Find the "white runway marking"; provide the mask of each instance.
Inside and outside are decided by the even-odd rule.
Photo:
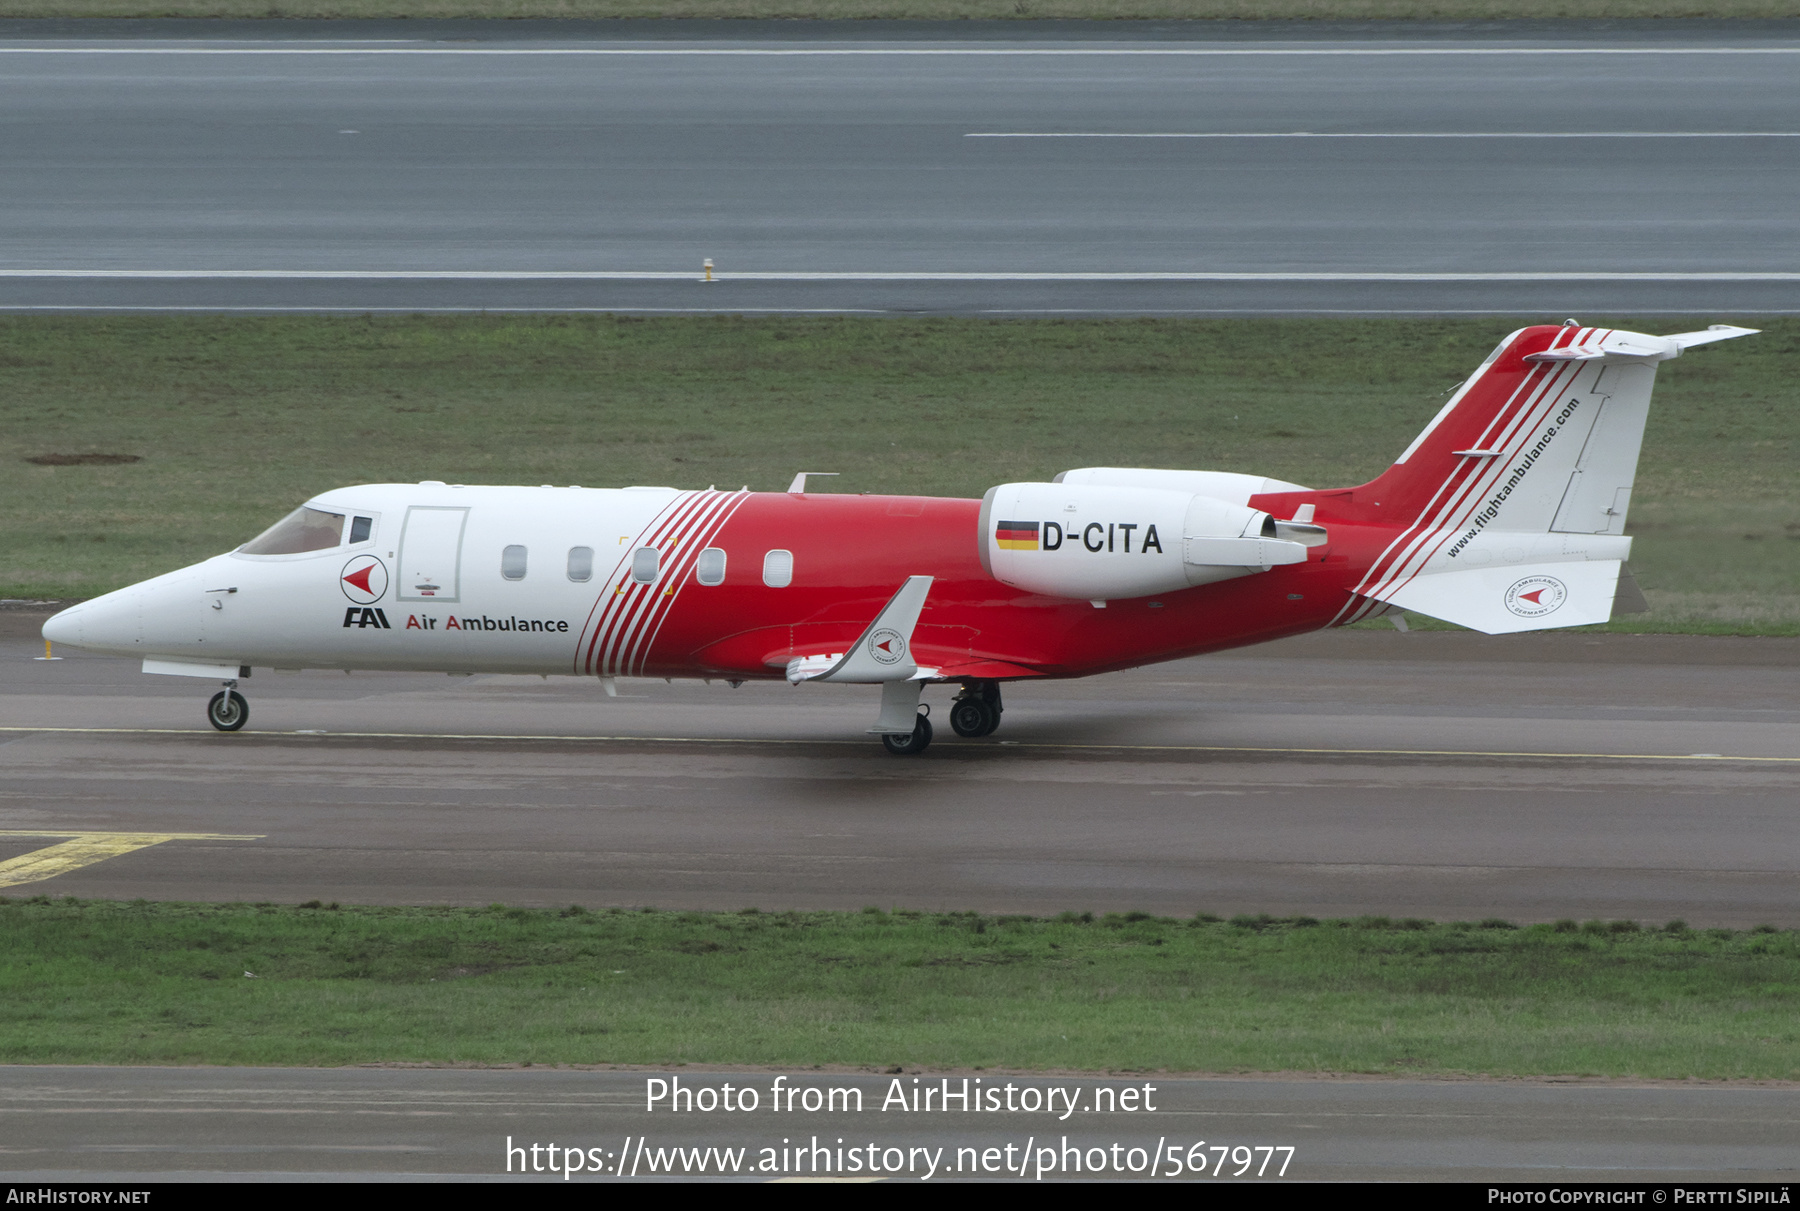
[[[721,306],[701,308],[649,307],[630,305],[584,307],[555,305],[510,307],[471,305],[463,306],[271,305],[138,305],[14,304],[0,303],[0,312],[97,312],[308,313],[312,314],[369,313],[417,314],[432,313],[477,314],[613,314],[622,313],[717,314],[838,315],[853,314],[892,315],[892,309],[839,307],[818,308]],[[1416,313],[1427,315],[1457,314],[1434,309]],[[1158,311],[1141,314],[1187,314],[1191,313]],[[1784,312],[1757,311],[1757,315],[1788,314]],[[1690,309],[1669,312],[1685,316],[1691,314]],[[1542,308],[1518,314],[1540,314]],[[995,314],[1020,314],[1024,312],[1000,311]],[[1483,311],[1470,314],[1507,314]],[[1241,314],[1264,314],[1260,310]],[[1319,314],[1310,310],[1296,314]],[[1384,311],[1366,314],[1391,314]]]
[[[704,745],[752,744],[756,745],[856,747],[868,751],[872,746],[867,739],[589,735],[564,734],[328,732],[316,730],[221,733],[197,728],[54,727],[3,726],[0,733],[24,733],[96,735],[163,735],[196,737],[222,743],[236,743],[235,738],[377,739],[390,740],[617,743]],[[1797,756],[1748,756],[1681,753],[1624,753],[1273,747],[1160,744],[1108,744],[1031,741],[1003,741],[995,746],[971,746],[967,751],[984,747],[1125,752],[1171,752],[1343,756],[1473,757],[1578,760],[1708,762],[1738,762],[1800,764]]]
[[[0,304],[0,313],[27,312],[97,312],[301,314],[665,314],[688,315],[747,314],[796,315],[917,315],[917,309],[832,307],[814,308],[782,307],[651,307],[625,303],[609,306],[567,306],[548,304],[540,306],[399,306],[342,304],[322,305],[154,305]],[[1474,316],[1543,315],[1543,308],[1493,308],[1471,309],[1414,308],[1136,308],[1098,306],[1083,308],[981,308],[969,314],[1004,316],[1045,315],[1169,316],[1174,317],[1290,315],[1416,316],[1470,315]],[[1690,316],[1693,308],[1676,309],[1631,309],[1628,314]],[[1794,309],[1759,309],[1753,312],[1720,312],[1708,314],[1783,315],[1800,314]]]
[[[1089,46],[1075,47],[516,47],[287,45],[277,46],[21,46],[0,46],[0,54],[28,55],[201,56],[403,56],[522,57],[1160,57],[1186,58],[1328,57],[1709,56],[1800,55],[1800,46],[1742,47],[1259,47]]]
[[[713,285],[735,281],[790,282],[1393,282],[1535,282],[1558,283],[1601,282],[1800,282],[1800,271],[1570,271],[1414,272],[1358,271],[1334,272],[1146,271],[1047,272],[921,271],[880,272],[747,271],[714,273]],[[462,270],[119,269],[0,269],[0,279],[166,280],[519,281],[702,281],[693,271]]]
[[[702,281],[696,271],[394,270],[209,269],[46,269],[0,269],[0,279],[185,280],[189,279],[258,280],[495,280],[514,281],[557,280]]]
[[[1205,140],[1342,139],[1418,139],[1422,140],[1489,139],[1723,139],[1800,138],[1800,131],[1619,131],[1551,132],[1297,132],[968,132],[965,138],[1022,139],[1182,139]]]

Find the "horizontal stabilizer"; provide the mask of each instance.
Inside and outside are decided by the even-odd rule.
[[[1658,336],[1618,331],[1583,330],[1584,339],[1579,342],[1524,355],[1522,361],[1528,363],[1559,363],[1601,360],[1609,362],[1642,361],[1655,362],[1679,357],[1689,347],[1755,334],[1760,331],[1727,325],[1714,325],[1703,331]]]
[[[1665,338],[1675,343],[1682,350],[1698,345],[1756,334],[1761,330],[1750,329],[1728,325],[1712,325],[1703,331],[1675,334]]]
[[[1371,595],[1398,607],[1490,634],[1499,634],[1604,623],[1611,619],[1622,562],[1617,559],[1485,567],[1419,576],[1395,588]]]

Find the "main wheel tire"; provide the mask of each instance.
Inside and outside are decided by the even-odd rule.
[[[964,697],[954,701],[950,710],[950,722],[954,733],[965,738],[977,738],[988,735],[999,725],[999,712],[992,704],[979,697]]]
[[[221,731],[233,731],[241,729],[248,720],[248,707],[246,699],[235,691],[222,691],[212,697],[207,708],[207,717],[212,726]]]
[[[882,743],[889,752],[896,755],[915,755],[924,751],[931,742],[933,734],[932,724],[923,715],[917,719],[913,732],[909,734],[886,734],[882,736]]]

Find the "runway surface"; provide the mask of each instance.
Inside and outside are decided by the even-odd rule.
[[[600,1181],[683,1169],[673,1149],[744,1149],[730,1176],[759,1179],[812,1175],[813,1163],[855,1176],[845,1154],[856,1148],[892,1180],[946,1180],[1019,1175],[1094,1177],[1058,1171],[1070,1148],[1091,1165],[1098,1147],[1109,1179],[1141,1177],[1160,1142],[1161,1176],[1170,1177],[1169,1146],[1189,1180],[1213,1180],[1219,1145],[1248,1147],[1246,1180],[1273,1181],[1286,1161],[1286,1180],[1736,1183],[1793,1179],[1800,1090],[1790,1087],[1450,1081],[1203,1079],[1139,1076],[1111,1079],[970,1073],[970,1091],[1012,1084],[1017,1107],[1028,1089],[1058,1089],[1055,1112],[975,1113],[878,1109],[894,1087],[943,1089],[941,1076],[788,1074],[783,1086],[861,1091],[862,1111],[841,1092],[837,1111],[771,1110],[777,1073],[369,1069],[305,1070],[0,1067],[0,1119],[8,1132],[0,1176],[13,1181],[505,1179],[509,1138],[515,1175],[534,1160],[531,1144],[576,1148],[601,1166]],[[759,1106],[748,1113],[646,1111],[648,1081],[675,1078],[690,1089],[752,1088]],[[1095,1088],[1132,1089],[1155,1110],[1093,1110]],[[1193,1145],[1202,1141],[1203,1174],[1186,1169]],[[748,1174],[766,1154],[774,1171]],[[1238,1161],[1227,1159],[1225,1181],[1239,1171]]]
[[[664,311],[1195,312],[1766,312],[1800,308],[1800,26],[1788,23],[1680,25],[1675,35],[1630,25],[1442,29],[1402,35],[1391,26],[1285,28],[1247,39],[1142,25],[899,30],[855,40],[842,27],[753,22],[736,38],[648,23],[603,40],[594,26],[505,23],[129,23],[8,23],[0,29],[1,309],[580,309]]]
[[[615,700],[580,678],[259,672],[248,682],[250,728],[219,735],[201,719],[211,681],[141,675],[134,662],[81,656],[43,663],[31,638],[41,614],[0,611],[0,863],[63,846],[3,893],[132,899],[855,909],[867,905],[1044,913],[1074,910],[1418,916],[1441,919],[1682,918],[1695,925],[1800,924],[1800,644],[1792,640],[1638,636],[1337,632],[1082,681],[1008,685],[1003,728],[984,742],[941,738],[920,758],[893,758],[862,733],[876,706],[863,688],[624,681]],[[925,695],[942,710],[950,690]]]

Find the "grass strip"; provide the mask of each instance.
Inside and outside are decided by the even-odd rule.
[[[1173,918],[1066,913],[1054,919],[955,913],[744,913],[244,905],[55,901],[43,896],[0,904],[0,1062],[327,1065],[388,1061],[476,1064],[718,1064],[1235,1072],[1270,1071],[1791,1079],[1800,1077],[1800,933],[1564,922],[1529,926],[1364,919]]]
[[[1759,19],[1800,17],[1800,5],[1791,0],[7,0],[0,4],[0,17],[493,18],[612,18],[1006,20],[1059,19],[1106,20],[1358,20],[1449,21],[1524,19],[1643,19],[1666,18]]]
[[[775,317],[535,316],[400,317],[4,317],[0,331],[0,597],[85,597],[236,547],[315,492],[362,481],[784,487],[799,468],[841,471],[826,489],[978,496],[995,483],[1045,479],[1069,467],[1106,464],[1253,471],[1322,488],[1366,482],[1397,456],[1515,319],[1014,320]],[[1633,567],[1653,609],[1610,625],[1617,630],[1800,635],[1800,481],[1795,481],[1794,355],[1800,352],[1800,320],[1771,318],[1762,335],[1697,352],[1662,367],[1632,505]],[[1680,332],[1716,317],[1621,321],[1621,326]]]

